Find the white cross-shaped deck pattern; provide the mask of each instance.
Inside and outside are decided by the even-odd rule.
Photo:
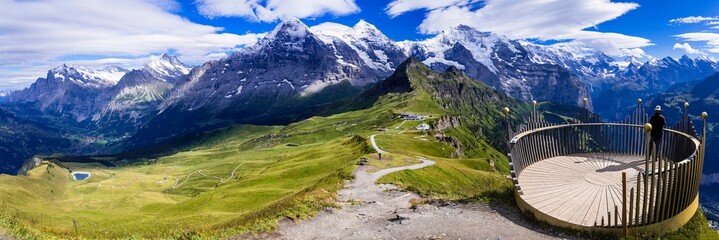
[[[621,213],[622,206],[622,171],[627,173],[627,199],[631,188],[636,186],[638,173],[644,170],[645,159],[641,156],[598,154],[588,153],[554,157],[533,164],[522,171],[518,179],[523,194],[522,199],[530,205],[542,212],[563,221],[585,226],[601,225],[601,218],[605,217],[605,224],[609,221],[607,212],[611,212],[611,223],[615,225],[615,204]]]

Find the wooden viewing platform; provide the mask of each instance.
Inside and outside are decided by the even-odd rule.
[[[630,232],[656,234],[677,230],[691,218],[698,207],[698,194],[704,160],[707,112],[700,115],[703,123],[701,138],[697,133],[687,110],[675,126],[661,128],[663,136],[659,145],[650,140],[651,125],[647,114],[643,111],[639,99],[636,111],[622,122],[603,122],[595,117],[591,117],[585,108],[577,117],[554,123],[546,122],[543,115],[537,112],[535,102],[529,119],[515,135],[509,125],[509,109],[505,108],[511,176],[515,186],[517,204],[520,209],[549,224],[584,231],[598,231],[628,236]]]
[[[601,222],[594,222],[610,213],[614,214],[614,206],[622,207],[622,172],[626,172],[628,176],[627,183],[630,187],[636,185],[638,173],[644,170],[644,158],[640,156],[624,155],[613,155],[585,153],[550,158],[536,163],[525,169],[519,177],[523,192],[522,198],[536,209],[546,214],[561,220],[583,226],[590,226],[601,225]],[[613,218],[604,220],[614,222]]]

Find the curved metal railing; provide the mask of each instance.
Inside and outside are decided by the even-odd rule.
[[[583,154],[611,161],[613,156],[624,155],[642,156],[644,160],[644,170],[639,172],[636,178],[636,186],[626,186],[626,177],[616,180],[624,185],[622,206],[614,206],[614,213],[609,212],[596,221],[598,227],[636,227],[661,222],[678,214],[691,205],[698,195],[702,167],[704,158],[703,149],[705,136],[699,141],[690,118],[687,113],[675,127],[664,129],[664,136],[659,148],[649,140],[649,131],[651,127],[643,124],[649,120],[639,107],[631,117],[621,123],[603,123],[599,122],[585,123],[580,120],[563,124],[553,124],[544,122],[534,109],[527,125],[520,127],[520,131],[509,140],[511,173],[519,197],[523,194],[519,177],[525,169],[533,164],[543,160],[564,155]],[[707,131],[705,122],[703,134]],[[706,119],[705,112],[701,117]]]

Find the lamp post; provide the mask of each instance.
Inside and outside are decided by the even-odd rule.
[[[503,109],[505,121],[507,134],[507,140],[506,142],[507,146],[507,150],[510,151],[510,146],[509,142],[512,136],[511,135],[511,131],[508,118],[510,110],[509,107],[504,107]]]
[[[532,103],[532,108],[533,106],[532,113],[532,121],[539,121],[536,110],[537,101],[535,100],[533,100]]]
[[[641,98],[638,98],[637,101],[637,106],[634,118],[635,124],[641,124],[641,122],[640,120],[642,117],[641,105],[643,101]]]
[[[582,98],[583,105],[585,117],[582,121],[585,123],[588,122],[589,118],[588,120],[589,116],[587,106],[588,99],[585,97],[586,98]]]

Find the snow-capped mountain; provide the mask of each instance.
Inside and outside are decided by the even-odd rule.
[[[635,58],[626,59],[631,62],[619,62],[603,53],[589,48],[574,44],[568,43],[563,43],[551,45],[541,45],[528,42],[522,40],[521,45],[529,51],[531,60],[539,64],[555,64],[561,66],[574,74],[593,91],[601,90],[607,83],[612,83],[617,75],[620,75],[628,69],[635,67],[638,62]]]
[[[360,57],[367,66],[373,69],[384,72],[391,72],[402,62],[408,57],[403,51],[398,44],[393,41],[386,36],[378,29],[373,25],[363,20],[361,20],[351,28],[341,31],[330,31],[312,30],[322,41],[328,44],[333,44],[335,41],[340,40],[352,48]]]
[[[79,66],[69,66],[64,64],[53,69],[49,70],[45,78],[40,78],[28,88],[11,93],[7,98],[7,102],[26,105],[45,113],[61,115],[72,118],[78,122],[84,121],[91,116],[90,112],[96,104],[95,99],[102,91],[110,88],[115,85],[128,70],[117,67],[110,67],[100,70],[93,70]]]
[[[164,54],[159,57],[152,56],[150,62],[145,64],[143,68],[138,70],[133,70],[123,76],[117,84],[103,92],[96,101],[101,103],[95,111],[92,120],[103,132],[113,131],[123,135],[136,130],[140,125],[144,124],[146,118],[153,116],[157,113],[157,108],[168,92],[179,81],[189,73],[190,69],[175,57]]]
[[[519,42],[491,33],[481,32],[469,26],[461,25],[443,32],[432,38],[422,41],[406,41],[400,43],[407,55],[413,56],[437,71],[442,71],[452,66],[464,71],[470,77],[484,82],[513,96],[525,100],[543,100],[566,104],[579,105],[583,97],[589,96],[589,91],[585,84],[574,74],[555,62],[537,61],[532,53]]]
[[[101,70],[93,70],[79,66],[69,66],[64,64],[49,71],[46,78],[40,78],[28,88],[11,93],[7,98],[7,102],[19,109],[28,110],[58,119],[64,119],[67,123],[79,126],[91,126],[87,130],[118,128],[120,124],[128,124],[135,126],[143,122],[137,119],[151,115],[156,112],[157,106],[171,88],[191,70],[176,58],[164,54],[160,56],[151,57],[150,61],[144,65],[142,69],[130,71],[119,67],[108,67]]]
[[[191,69],[175,57],[163,53],[160,57],[152,56],[150,62],[145,64],[142,70],[150,74],[156,78],[164,81],[171,84],[175,84],[179,79],[181,77],[188,74]]]
[[[187,81],[180,83],[163,104],[162,110],[174,105],[181,105],[186,109],[195,109],[206,106],[221,110],[239,99],[266,94],[276,94],[287,96],[296,94],[307,95],[318,92],[328,86],[348,80],[353,86],[363,86],[381,79],[377,72],[366,66],[358,54],[345,44],[338,42],[328,44],[321,40],[303,23],[295,18],[281,23],[256,44],[240,51],[227,58],[216,61],[211,61],[190,72]]]
[[[632,63],[626,72],[613,78],[609,86],[602,91],[595,92],[594,94],[597,101],[596,109],[603,117],[611,119],[619,119],[623,116],[616,115],[619,111],[615,109],[624,109],[635,105],[637,98],[648,98],[667,90],[673,85],[693,81],[698,81],[719,71],[719,63],[714,59],[705,57],[691,58],[686,55],[679,59],[675,59],[671,57],[667,57],[660,59],[653,59],[645,63],[638,67]]]
[[[330,43],[327,36],[320,37],[303,23],[295,18],[279,23],[275,29],[254,45],[241,50],[226,58],[208,62],[194,69],[173,88],[160,106],[160,114],[152,119],[143,129],[147,129],[147,134],[163,134],[171,136],[182,132],[178,131],[163,133],[149,130],[174,123],[183,125],[176,128],[189,128],[204,121],[219,120],[248,123],[287,123],[315,106],[358,94],[364,86],[378,81],[392,73],[388,70],[371,68],[354,48],[341,39],[334,36]],[[331,87],[333,91],[322,91]],[[323,94],[334,95],[329,97]]]

